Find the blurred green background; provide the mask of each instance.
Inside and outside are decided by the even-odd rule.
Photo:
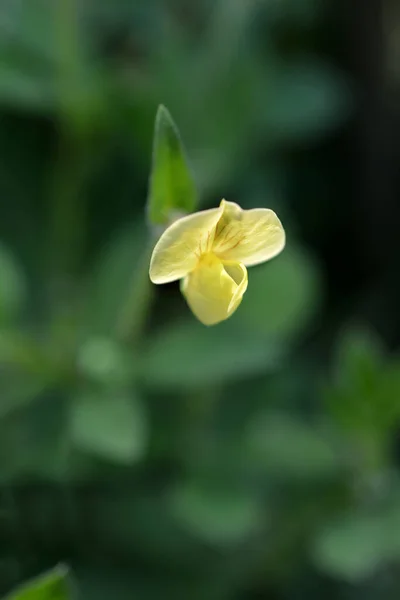
[[[400,14],[395,2],[378,2],[303,0],[1,0],[0,17],[0,594],[63,561],[71,567],[79,599],[92,600],[306,600],[391,600],[400,596],[400,486],[399,469],[400,363],[395,351],[400,339],[399,236],[399,67]],[[148,233],[145,211],[155,113],[160,102],[169,108],[183,137],[203,208],[218,206],[222,196],[246,208],[269,207],[277,211],[287,231],[287,248],[277,259],[249,271],[249,287],[241,307],[230,320],[210,329],[198,324],[174,284],[156,287],[148,282]]]

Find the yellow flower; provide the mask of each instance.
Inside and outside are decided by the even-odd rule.
[[[205,325],[212,325],[229,318],[238,307],[247,288],[248,280],[246,266],[251,266],[267,261],[277,255],[285,246],[285,232],[279,219],[272,210],[263,208],[248,210],[243,210],[235,203],[222,200],[218,208],[198,212],[177,220],[162,234],[153,251],[150,264],[150,280],[156,284],[162,284],[181,279],[181,290],[195,316]]]

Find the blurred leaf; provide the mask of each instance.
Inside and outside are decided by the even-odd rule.
[[[25,109],[47,110],[53,106],[56,92],[55,83],[55,56],[57,52],[57,30],[54,19],[55,13],[47,0],[22,0],[8,4],[2,1],[0,9],[0,103]],[[47,31],[49,35],[43,35],[43,31]]]
[[[389,362],[385,362],[383,350],[379,339],[368,331],[360,328],[348,328],[340,338],[336,364],[336,376],[332,387],[326,390],[327,401],[332,412],[342,425],[370,438],[379,444],[385,444],[386,433],[396,424],[400,414],[400,406],[398,400],[400,392],[400,371],[397,365]],[[375,451],[380,451],[378,446]]]
[[[25,585],[22,586],[10,595],[7,596],[7,600],[72,600],[72,595],[69,583],[67,577],[68,571],[64,566],[59,566],[52,571],[33,580]]]
[[[279,65],[266,112],[269,135],[278,142],[288,142],[308,141],[313,137],[320,137],[338,125],[349,115],[351,107],[351,98],[348,84],[340,72],[336,72],[326,65],[315,64],[311,60],[287,65]]]
[[[166,225],[176,213],[192,213],[196,206],[196,190],[192,176],[188,168],[178,130],[165,106],[160,106],[156,116],[153,146],[153,159],[150,178],[148,202],[148,214],[150,222],[154,225]]]
[[[5,64],[0,62],[0,104],[25,109],[47,110],[52,107],[55,95],[55,91],[51,79],[41,73],[37,73],[33,70],[18,64],[14,64],[10,61]]]
[[[354,515],[346,521],[333,526],[322,533],[317,539],[313,553],[315,561],[320,568],[334,576],[352,581],[372,576],[385,558],[384,542],[381,519]]]
[[[313,550],[314,560],[319,567],[331,575],[353,582],[372,576],[380,568],[394,560],[398,561],[400,557],[400,509],[398,493],[387,497],[384,503],[371,513],[353,513],[327,527],[317,536]]]
[[[279,362],[282,350],[279,344],[261,339],[252,333],[237,329],[233,321],[220,324],[212,328],[207,328],[197,323],[184,323],[164,328],[154,339],[149,341],[147,349],[143,356],[142,369],[144,379],[148,385],[161,388],[186,386],[207,385],[225,381],[230,381],[274,369]]]
[[[82,318],[82,328],[92,335],[113,337],[127,300],[131,295],[132,291],[141,275],[140,271],[143,251],[146,245],[146,227],[144,221],[140,220],[121,231],[107,244],[94,269],[90,279],[87,294],[87,301]]]
[[[113,340],[105,337],[92,337],[82,343],[78,351],[77,363],[80,370],[85,376],[94,381],[105,384],[124,384],[133,380],[133,361],[132,356],[124,347]]]
[[[193,482],[176,487],[171,495],[172,508],[177,519],[190,531],[196,536],[209,543],[220,544],[228,544],[237,543],[250,535],[259,528],[262,522],[261,507],[255,498],[249,493],[238,490],[207,485],[197,482]]]
[[[146,416],[141,400],[137,396],[128,397],[117,392],[113,395],[96,394],[92,392],[79,395],[73,399],[71,407],[71,434],[73,441],[77,447],[84,451],[102,458],[121,463],[130,463],[141,459],[146,449],[148,432]]]
[[[339,337],[336,361],[336,379],[339,385],[348,386],[351,388],[356,387],[360,390],[368,391],[375,386],[384,365],[384,349],[380,340],[376,334],[362,327],[356,327],[352,326],[345,329]]]
[[[282,339],[287,343],[302,331],[310,318],[314,315],[321,299],[321,286],[320,275],[316,266],[311,257],[303,250],[289,242],[281,255],[268,263],[252,269],[249,273],[249,286],[242,303],[235,316],[240,323],[256,332]]]
[[[16,316],[20,310],[25,297],[25,282],[22,274],[14,258],[4,247],[0,246],[0,322],[6,322],[11,318]]]
[[[22,56],[30,57],[31,62],[48,66],[54,62],[59,41],[55,18],[60,7],[48,0],[20,0],[16,2],[2,2],[0,8],[0,39],[5,43],[6,47],[10,47]],[[48,35],[44,36],[42,31],[46,31]]]
[[[246,447],[253,464],[280,478],[289,478],[320,477],[329,476],[338,470],[342,458],[338,452],[339,448],[335,447],[333,437],[326,428],[315,424],[308,424],[289,415],[274,413],[266,413],[256,415],[246,431]]]

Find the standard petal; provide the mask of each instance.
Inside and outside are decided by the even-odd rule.
[[[279,218],[272,210],[263,208],[258,209],[242,210],[236,203],[221,201],[223,213],[218,223],[212,251],[222,260],[236,261],[248,266],[255,265],[267,261],[281,252],[285,245],[285,233]]]
[[[239,305],[247,288],[247,270],[243,265],[235,263],[224,264],[213,255],[207,255],[201,260],[197,268],[182,281],[181,289],[192,311],[201,322],[206,325],[216,324],[230,317]]]
[[[223,211],[223,206],[218,208],[202,211],[192,214],[177,220],[162,234],[155,247],[152,254],[149,273],[151,281],[156,284],[161,284],[180,279],[192,271],[196,266],[201,255],[210,250],[214,239],[215,229]]]

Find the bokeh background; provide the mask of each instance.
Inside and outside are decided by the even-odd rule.
[[[0,593],[62,561],[69,564],[82,600],[235,600],[398,599],[400,592],[400,489],[399,468],[400,364],[396,351],[400,339],[399,232],[400,11],[396,1],[357,0],[1,0],[0,17]],[[158,104],[166,104],[181,131],[203,208],[217,206],[222,196],[245,207],[272,207],[287,229],[288,246],[279,258],[249,271],[250,285],[239,311],[228,321],[211,329],[199,325],[188,310],[176,284],[156,288],[148,282],[148,231],[145,214],[154,120]]]

